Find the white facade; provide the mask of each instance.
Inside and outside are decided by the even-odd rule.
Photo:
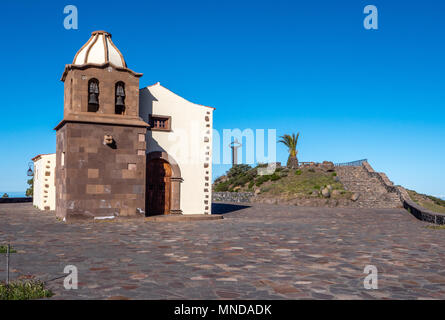
[[[45,155],[39,155],[33,158],[34,166],[34,180],[33,203],[34,206],[41,210],[55,210],[55,174],[56,158],[56,154],[49,154]]]
[[[158,151],[167,153],[172,161],[178,165],[181,173],[182,182],[180,186],[180,208],[183,214],[211,214],[211,206],[212,192],[211,188],[212,166],[212,144],[213,114],[214,108],[192,103],[177,95],[158,83],[140,90],[140,117],[145,121],[149,122],[151,115],[170,117],[170,131],[160,131],[148,130],[147,137],[147,154]]]

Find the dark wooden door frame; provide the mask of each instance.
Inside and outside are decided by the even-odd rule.
[[[146,206],[148,215],[163,215],[170,214],[171,202],[171,182],[172,170],[169,163],[163,159],[152,159],[147,162],[147,168],[146,191],[147,189]]]
[[[146,158],[147,163],[153,159],[162,159],[166,161],[170,164],[172,171],[171,181],[171,185],[170,214],[182,214],[182,211],[180,207],[180,192],[181,184],[183,181],[180,168],[176,161],[170,155],[163,151],[155,151],[147,154],[147,160]],[[148,214],[148,206],[146,206],[146,211]],[[148,197],[148,191],[147,189],[146,200]],[[147,179],[149,173],[147,171]]]

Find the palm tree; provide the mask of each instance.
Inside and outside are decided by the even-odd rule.
[[[289,155],[287,163],[287,166],[291,168],[297,168],[298,166],[298,161],[297,156],[298,152],[297,147],[299,136],[299,131],[296,136],[294,133],[292,135],[286,134],[280,137],[279,143],[283,143],[288,149]]]

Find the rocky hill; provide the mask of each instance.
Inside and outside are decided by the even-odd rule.
[[[263,203],[275,203],[292,204],[302,206],[329,206],[375,208],[392,208],[401,207],[401,203],[397,193],[387,191],[382,182],[377,178],[368,176],[366,170],[361,166],[335,167],[330,161],[319,164],[313,163],[303,166],[298,169],[291,169],[284,167],[278,167],[272,175],[258,175],[258,167],[252,168],[246,165],[239,165],[234,167],[225,175],[215,180],[213,188],[214,192],[236,192],[241,193],[248,192],[252,194],[251,201]]]

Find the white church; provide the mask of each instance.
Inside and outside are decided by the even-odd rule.
[[[55,128],[57,135],[56,154],[34,156],[34,205],[42,210],[55,210],[57,216],[64,219],[83,217],[93,218],[137,215],[192,214],[211,214],[212,136],[214,108],[190,102],[158,83],[141,89],[137,86],[142,75],[129,69],[123,56],[111,40],[111,33],[96,30],[75,56],[71,64],[66,65],[62,78],[64,85],[64,118]]]

